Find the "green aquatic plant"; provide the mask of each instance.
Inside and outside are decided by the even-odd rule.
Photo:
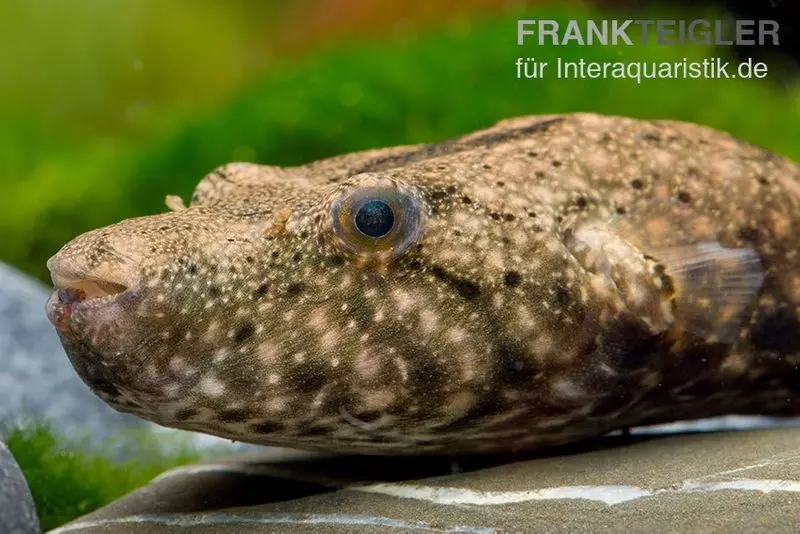
[[[66,440],[54,433],[47,424],[34,423],[23,427],[8,427],[0,434],[19,464],[31,490],[42,528],[48,530],[88,513],[145,484],[164,470],[198,460],[203,455],[182,442],[167,446],[147,430],[128,431],[96,447],[89,447],[80,440]],[[123,458],[115,458],[111,451],[128,451]]]

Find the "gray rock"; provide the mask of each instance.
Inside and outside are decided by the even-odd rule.
[[[87,534],[147,532],[161,534],[185,532],[186,527],[209,534],[285,532],[382,532],[411,531],[580,533],[585,532],[748,532],[795,533],[800,525],[800,428],[652,436],[617,436],[560,449],[551,455],[459,458],[323,456],[276,449],[180,468],[162,475],[146,487],[57,530],[52,534],[83,533]]]
[[[40,532],[37,515],[30,491],[24,478],[13,456],[4,443],[0,440],[0,533],[7,534],[24,534]]]
[[[45,316],[44,305],[49,295],[47,288],[24,274],[0,263],[0,352],[2,359],[0,366],[0,419],[14,423],[26,423],[28,419],[47,420],[59,432],[83,433],[99,438],[107,437],[119,429],[142,425],[136,418],[115,412],[93,395],[77,376],[67,358],[54,329]]]
[[[130,429],[156,430],[156,426],[133,416],[116,412],[92,393],[74,371],[51,324],[47,319],[43,308],[51,291],[37,281],[0,262],[0,422],[15,426],[28,424],[32,421],[47,421],[59,435],[83,440],[83,445],[98,445]],[[188,444],[203,449],[210,447],[230,448],[231,442],[198,434],[168,430],[159,428],[156,434],[166,442]]]

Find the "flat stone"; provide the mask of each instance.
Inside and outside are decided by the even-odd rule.
[[[548,455],[463,458],[330,456],[275,449],[198,464],[165,473],[146,486],[97,511],[58,529],[56,533],[178,533],[190,525],[193,532],[209,533],[282,532],[378,532],[410,529],[419,531],[488,532],[800,532],[800,428],[776,429],[679,434],[614,436],[561,449]]]
[[[0,534],[38,534],[40,530],[38,519],[30,491],[21,471],[13,456],[4,443],[0,440]]]

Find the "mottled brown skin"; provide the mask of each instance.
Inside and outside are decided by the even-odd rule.
[[[362,152],[287,169],[240,163],[222,166],[200,182],[187,209],[171,198],[172,212],[128,220],[78,236],[48,262],[57,288],[47,305],[69,358],[85,383],[111,406],[167,426],[199,431],[247,442],[308,449],[381,454],[484,452],[532,449],[594,436],[629,426],[730,413],[800,414],[800,271],[800,167],[786,159],[711,129],[686,123],[576,114],[517,118],[449,142]],[[697,331],[677,300],[694,298],[656,254],[664,248],[709,241],[757,252],[764,274],[763,286],[743,307],[730,340],[715,335],[716,316],[702,318],[712,325]],[[332,206],[347,193],[368,187],[398,190],[418,218],[405,244],[357,245],[333,228]],[[592,226],[618,246],[625,259],[606,274],[576,242]]]

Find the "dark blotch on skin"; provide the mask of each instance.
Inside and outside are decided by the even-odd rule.
[[[647,132],[649,133],[644,133],[640,136],[643,140],[653,142],[658,142],[662,139],[659,135],[652,133]]]
[[[90,357],[83,359],[71,359],[72,364],[80,377],[90,388],[113,398],[121,397],[121,393],[118,389],[111,381],[106,378],[110,370],[103,366],[92,363],[102,361],[101,358],[86,348]]]
[[[269,287],[269,283],[265,282],[261,284],[254,291],[254,296],[259,297],[265,296],[268,291]]]
[[[274,422],[270,421],[263,421],[265,422],[252,424],[248,426],[249,431],[255,434],[263,435],[275,433],[281,431],[283,428],[283,426]]]
[[[497,378],[502,385],[518,388],[525,388],[531,385],[536,374],[536,370],[533,365],[531,359],[522,351],[513,345],[507,344],[500,344],[495,350],[495,371]]]
[[[294,366],[291,378],[293,389],[300,393],[304,394],[316,392],[323,388],[328,382],[328,377],[327,366],[321,362],[316,362],[312,360]]]
[[[519,272],[515,271],[506,271],[504,274],[504,284],[510,287],[514,287],[520,284],[522,278]]]
[[[121,394],[115,385],[111,382],[103,378],[95,378],[87,382],[90,388],[115,398],[120,396]]]
[[[576,206],[580,209],[584,209],[587,205],[587,201],[585,197],[581,196],[576,199]]]
[[[229,423],[239,423],[247,421],[253,418],[254,413],[250,410],[244,409],[227,409],[219,412],[219,419],[224,422]]]
[[[287,295],[292,296],[297,296],[302,292],[304,285],[302,282],[297,282],[289,285],[286,290]]]
[[[780,354],[794,354],[800,352],[800,322],[791,309],[780,309],[762,318],[750,331],[750,341],[756,349],[774,351]]]
[[[677,195],[678,200],[683,203],[688,203],[691,201],[691,197],[689,193],[684,191],[679,191]]]
[[[474,138],[464,144],[464,146],[473,147],[489,147],[501,142],[509,140],[528,136],[533,133],[539,133],[546,132],[554,125],[563,122],[564,118],[557,118],[534,123],[529,126],[509,130],[505,131],[488,133]]]
[[[341,256],[337,255],[330,255],[325,257],[325,262],[327,266],[334,267],[340,267],[344,265],[344,260]]]
[[[472,202],[471,198],[467,196],[462,196],[461,200],[463,204],[471,204]]]
[[[652,335],[646,331],[643,325],[637,324],[637,320],[632,317],[628,319],[618,319],[613,328],[596,349],[592,359],[599,361],[606,361],[612,368],[628,373],[633,371],[640,372],[645,372],[658,361],[652,357],[659,352],[660,337]]]
[[[560,308],[563,309],[568,307],[572,304],[572,299],[570,294],[568,290],[558,285],[555,290],[555,301]]]
[[[633,188],[638,190],[643,188],[643,184],[642,180],[638,179],[635,179],[631,180],[630,184]]]
[[[691,395],[704,396],[719,386],[719,370],[728,352],[728,347],[724,344],[714,344],[698,343],[684,350],[673,359],[665,362],[664,376],[667,381],[662,385],[667,392],[680,388],[682,395]]]
[[[218,297],[221,295],[221,291],[218,286],[211,285],[213,286],[209,286],[208,291],[209,295],[213,297]]]
[[[415,344],[408,350],[415,355],[413,359],[409,359],[408,374],[409,378],[408,382],[415,398],[426,399],[421,404],[421,410],[424,412],[428,410],[433,411],[438,410],[439,402],[444,395],[446,385],[449,379],[449,374],[443,366],[433,357],[425,345]]]
[[[330,434],[333,429],[329,425],[319,424],[315,425],[313,424],[309,426],[302,427],[301,431],[302,433],[301,435],[305,437],[310,437],[325,436]]]
[[[420,258],[413,258],[409,260],[407,264],[408,268],[413,270],[417,270],[421,269],[423,264]]]
[[[480,289],[476,284],[472,282],[449,273],[440,266],[434,266],[431,270],[432,274],[438,279],[450,285],[459,295],[468,300],[474,299],[480,296]]]
[[[237,343],[242,343],[248,340],[255,332],[255,327],[253,323],[249,322],[243,324],[236,329],[234,333],[234,341]]]
[[[386,413],[382,411],[367,411],[365,412],[359,412],[357,418],[360,421],[367,424],[371,424],[376,422]]]
[[[760,240],[759,237],[759,233],[757,229],[749,226],[746,226],[741,228],[738,232],[739,238],[748,243],[754,245],[758,244]]]
[[[174,417],[177,421],[185,421],[190,419],[198,415],[199,411],[193,408],[185,408],[179,410],[175,412]]]

